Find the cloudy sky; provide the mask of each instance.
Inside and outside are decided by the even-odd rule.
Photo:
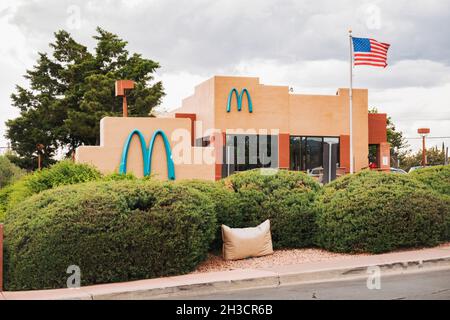
[[[430,127],[434,137],[450,137],[450,1],[444,0],[355,1],[345,0],[295,0],[262,1],[230,0],[103,0],[97,1],[35,0],[0,0],[0,33],[2,41],[0,48],[0,146],[6,146],[4,120],[18,116],[18,111],[11,107],[10,96],[16,84],[27,85],[22,76],[33,65],[39,51],[49,51],[48,45],[53,39],[53,32],[59,29],[67,29],[77,41],[92,47],[95,28],[99,26],[117,34],[129,42],[129,49],[162,63],[157,77],[163,81],[167,95],[161,107],[167,109],[178,107],[182,98],[191,94],[195,85],[211,76],[219,74],[232,75],[259,76],[262,83],[289,85],[298,93],[317,93],[334,94],[337,88],[349,86],[349,54],[348,29],[352,28],[355,36],[370,37],[391,44],[388,69],[357,67],[354,78],[355,87],[369,88],[369,105],[389,114],[407,137],[417,137],[417,127]],[[450,144],[450,138],[430,140],[433,145]],[[409,140],[411,148],[418,149],[419,140]]]

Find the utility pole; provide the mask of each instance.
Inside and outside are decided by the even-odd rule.
[[[38,159],[38,170],[41,170],[42,164],[42,160],[41,156],[43,152],[44,146],[43,144],[37,144],[36,149],[37,147]]]
[[[449,156],[448,151],[449,153],[449,147],[446,147],[445,159],[445,163],[443,164],[448,165],[449,163]]]

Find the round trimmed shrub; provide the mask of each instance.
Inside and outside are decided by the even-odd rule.
[[[27,179],[27,185],[32,194],[36,193],[63,185],[70,185],[100,179],[102,175],[95,167],[85,164],[78,164],[68,160],[64,160],[40,171],[37,171]]]
[[[125,180],[121,181],[101,181],[57,188],[32,196],[15,209],[13,214],[7,216],[5,227],[5,279],[8,290],[59,288],[65,287],[68,275],[66,271],[70,265],[80,266],[82,285],[134,280],[180,274],[191,271],[206,257],[209,246],[214,236],[216,222],[213,205],[209,199],[198,191],[171,183],[139,180]]]
[[[362,252],[379,253],[401,248],[405,248],[436,245],[445,237],[446,203],[442,196],[432,191],[425,185],[410,176],[368,171],[364,171],[357,174],[341,178],[324,187],[322,194],[318,198],[318,227],[317,244],[325,249],[338,252]]]
[[[208,197],[213,203],[217,220],[216,235],[211,247],[212,249],[216,250],[220,249],[222,245],[221,232],[221,224],[230,225],[242,225],[242,215],[239,213],[236,194],[230,190],[224,187],[224,185],[220,183],[210,181],[198,180],[185,180],[179,182],[179,184],[199,191]]]
[[[227,215],[226,211],[221,221],[228,221],[229,227],[255,227],[267,219],[271,219],[271,227],[273,244],[275,248],[298,248],[312,246],[316,229],[315,221],[316,217],[314,205],[316,194],[321,189],[318,183],[304,173],[284,170],[278,170],[273,174],[267,174],[263,171],[257,169],[234,174],[222,181],[227,188],[235,192],[237,200],[237,214]]]
[[[450,241],[450,164],[445,166],[436,166],[418,169],[410,173],[411,176],[422,182],[428,186],[433,190],[441,194],[447,203],[446,220],[446,231],[445,240]]]
[[[450,164],[445,166],[435,166],[426,168],[422,168],[414,171],[409,174],[427,185],[434,190],[445,195],[450,196]]]

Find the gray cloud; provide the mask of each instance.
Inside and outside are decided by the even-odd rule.
[[[392,64],[402,60],[420,59],[437,61],[448,64],[450,57],[450,38],[445,33],[450,27],[450,1],[348,1],[296,1],[290,0],[268,1],[209,1],[201,0],[179,1],[172,0],[160,1],[63,1],[45,0],[40,1],[26,1],[19,7],[12,21],[31,37],[43,35],[49,39],[57,28],[66,27],[69,14],[67,10],[70,5],[79,3],[81,21],[81,29],[73,31],[74,35],[84,39],[92,35],[95,26],[99,25],[119,34],[130,41],[130,46],[161,61],[166,71],[183,70],[191,72],[210,73],[214,70],[227,69],[239,62],[254,58],[269,59],[286,63],[304,60],[347,59],[348,50],[347,29],[352,26],[356,35],[372,36],[394,44],[390,56]],[[380,17],[379,30],[370,28],[371,13],[369,6],[379,8]]]
[[[19,76],[33,65],[37,51],[49,51],[48,43],[53,40],[53,31],[66,28],[81,43],[93,46],[92,36],[97,25],[118,34],[129,42],[129,49],[161,63],[160,78],[165,83],[167,94],[163,106],[170,108],[179,105],[181,98],[191,93],[196,83],[215,74],[247,75],[260,76],[264,83],[292,85],[299,92],[322,90],[332,94],[336,88],[348,85],[348,63],[349,47],[347,31],[351,26],[355,36],[372,37],[392,44],[389,55],[390,67],[384,70],[360,68],[355,70],[355,85],[370,88],[370,103],[393,115],[403,130],[412,135],[417,125],[434,127],[436,134],[450,136],[448,119],[450,115],[447,90],[450,84],[450,1],[434,0],[400,0],[396,1],[380,0],[361,1],[341,0],[296,1],[292,0],[263,1],[211,0],[104,0],[100,1],[62,0],[3,0],[0,4],[0,32],[5,40],[0,52],[3,57],[0,66],[3,70],[0,85],[1,122],[18,114],[9,105],[9,95]],[[419,118],[430,121],[425,123],[405,116],[412,110],[428,115]],[[73,28],[74,8],[79,11],[79,28]],[[0,137],[5,128],[0,126]]]

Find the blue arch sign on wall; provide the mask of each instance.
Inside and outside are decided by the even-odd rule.
[[[241,111],[242,107],[242,100],[245,94],[247,98],[249,113],[252,113],[253,109],[252,102],[250,95],[247,89],[245,87],[240,94],[236,88],[232,88],[232,89],[229,94],[228,98],[227,107],[227,112],[231,112],[231,105],[233,98],[233,96],[236,96],[237,103],[237,107],[238,111]]]
[[[151,174],[151,169],[152,155],[155,141],[158,135],[162,137],[164,144],[166,153],[168,173],[168,180],[175,180],[175,172],[174,163],[172,157],[171,149],[169,141],[166,135],[162,130],[158,130],[154,132],[150,141],[149,145],[147,150],[145,139],[143,135],[139,130],[135,129],[129,135],[125,143],[122,153],[120,166],[119,171],[120,174],[125,174],[127,170],[127,161],[130,144],[134,135],[136,135],[139,137],[142,153],[144,173],[144,176],[147,176]]]

